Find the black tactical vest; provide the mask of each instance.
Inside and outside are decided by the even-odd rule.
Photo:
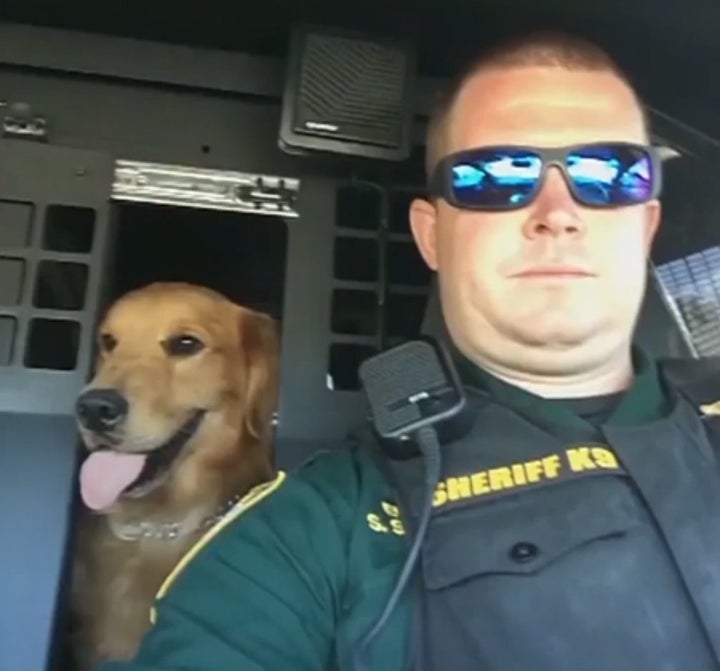
[[[638,427],[577,428],[576,434],[561,440],[486,396],[467,390],[473,425],[465,436],[442,446],[442,479],[411,589],[417,590],[411,671],[720,671],[720,445],[698,405],[720,399],[720,375],[707,379],[708,362],[671,362],[660,367],[666,379],[677,382],[672,409],[667,417]],[[415,529],[422,506],[424,469],[422,457],[400,460],[382,456],[379,464],[394,493],[410,531]]]

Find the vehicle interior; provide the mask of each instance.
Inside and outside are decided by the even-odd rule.
[[[406,209],[412,196],[423,194],[423,133],[430,108],[458,62],[485,44],[535,28],[562,28],[588,36],[607,48],[630,73],[647,104],[655,143],[664,148],[664,217],[650,267],[650,284],[635,338],[656,355],[702,357],[720,353],[720,121],[720,5],[710,0],[570,2],[558,0],[408,0],[356,2],[269,0],[261,4],[208,0],[200,4],[128,0],[97,3],[3,0],[0,8],[0,539],[0,671],[65,670],[62,639],[77,500],[78,437],[73,413],[74,399],[92,370],[95,327],[106,306],[126,291],[156,280],[183,280],[206,285],[277,318],[281,328],[281,386],[275,440],[277,466],[292,470],[318,449],[333,449],[366,416],[357,371],[362,360],[392,345],[442,328],[434,280],[412,245]],[[330,99],[337,95],[349,97],[338,132]],[[338,87],[340,81],[356,81],[358,89]]]

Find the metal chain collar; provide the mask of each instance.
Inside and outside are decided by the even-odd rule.
[[[180,535],[182,522],[165,522],[161,523],[145,522],[132,522],[116,525],[110,522],[110,527],[113,533],[118,539],[126,541],[137,541],[143,539],[166,540],[176,540]],[[239,493],[224,502],[214,513],[205,517],[195,529],[186,531],[184,535],[197,531],[204,531],[212,527],[224,517],[242,498]]]

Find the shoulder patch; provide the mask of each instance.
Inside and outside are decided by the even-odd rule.
[[[193,544],[190,548],[181,558],[159,588],[155,598],[160,599],[165,595],[182,571],[203,548],[228,525],[262,500],[272,494],[282,485],[286,478],[286,473],[280,470],[274,479],[255,486],[228,511],[225,516],[221,519]],[[156,609],[152,607],[150,613],[150,622],[154,625],[156,618]]]

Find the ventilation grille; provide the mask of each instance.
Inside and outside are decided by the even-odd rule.
[[[358,391],[361,387],[357,371],[362,361],[384,349],[413,339],[420,335],[432,278],[430,271],[417,251],[409,228],[408,213],[410,201],[423,190],[418,182],[414,187],[397,187],[386,191],[366,185],[344,184],[336,191],[334,257],[331,303],[330,328],[331,332],[327,374],[328,388],[338,391]],[[387,199],[387,211],[383,213],[384,200]],[[388,230],[382,229],[384,220]]]
[[[696,350],[699,356],[720,355],[720,246],[716,246],[658,266],[654,269],[666,292],[673,301]]]
[[[306,35],[297,97],[294,128],[296,132],[337,138],[348,141],[368,142],[389,147],[397,146],[401,140],[405,118],[404,108],[405,80],[407,73],[406,52],[373,42],[334,36]]]

